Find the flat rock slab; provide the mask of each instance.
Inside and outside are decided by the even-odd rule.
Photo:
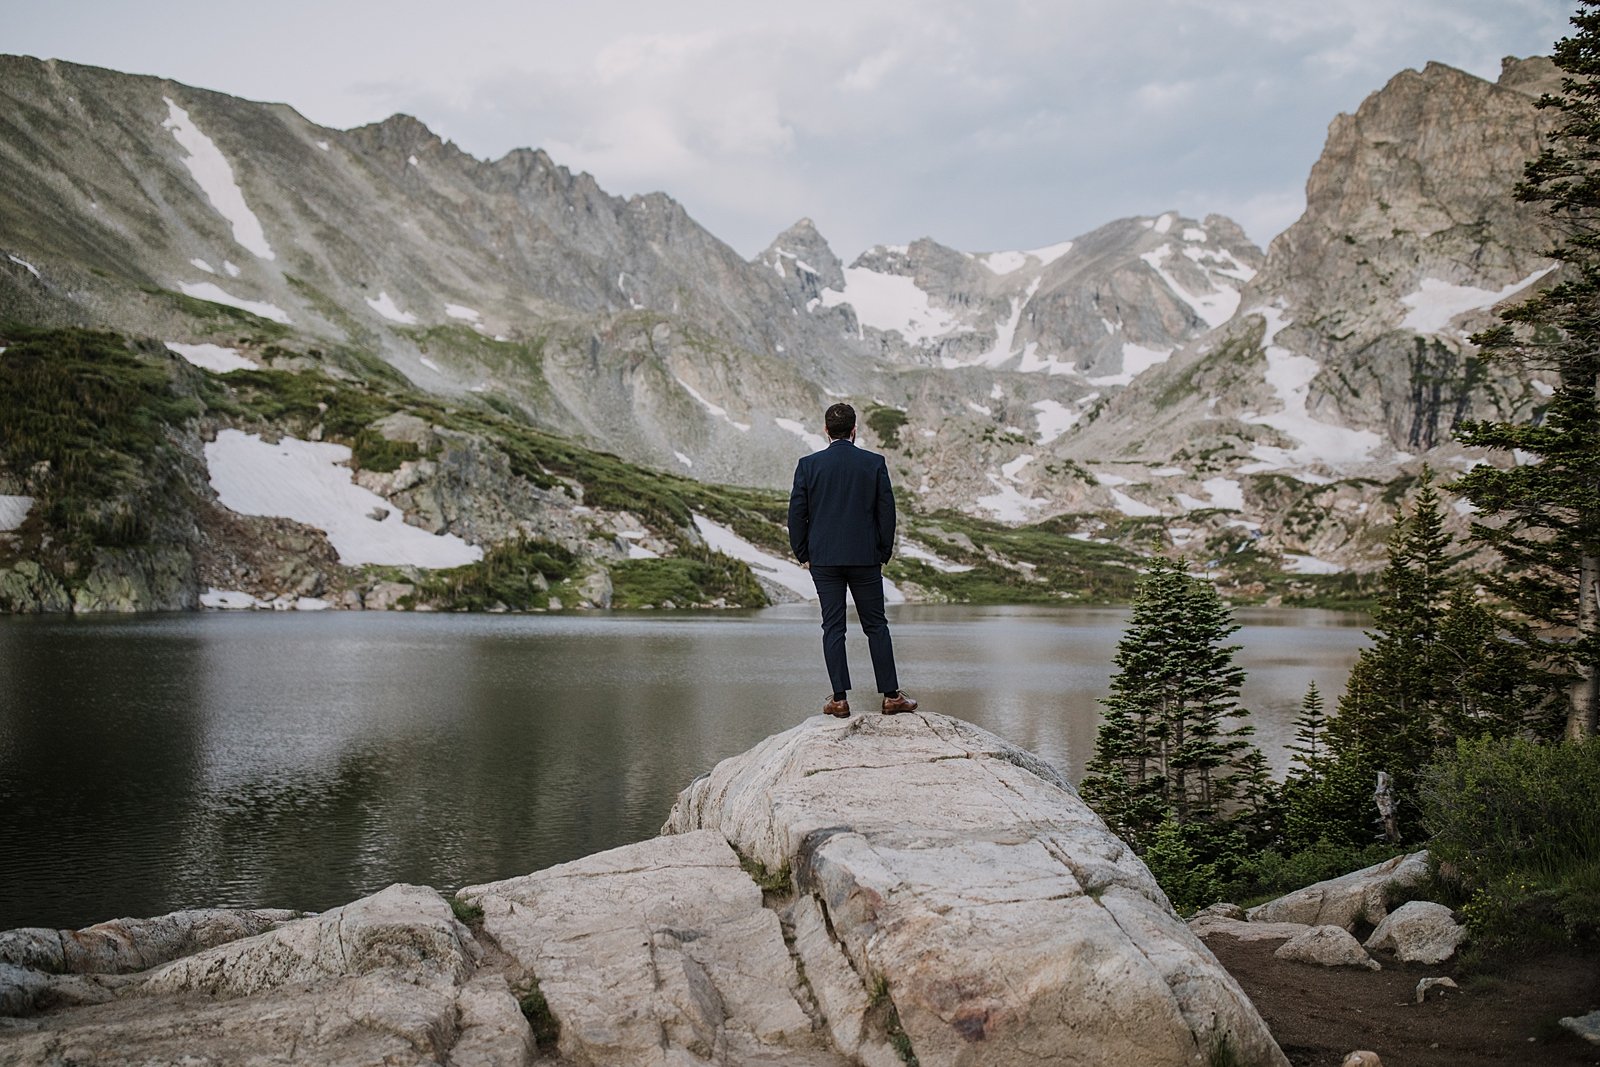
[[[1388,915],[1388,894],[1393,890],[1421,885],[1429,875],[1427,851],[1393,858],[1352,873],[1314,884],[1250,909],[1248,915],[1251,922],[1288,922],[1315,926],[1336,925],[1352,933],[1361,922],[1376,926]]]
[[[27,1017],[0,1019],[0,1065],[73,1064],[444,1064],[466,1035],[464,1064],[520,1064],[527,1059],[527,1025],[506,988],[470,983],[477,948],[441,896],[426,887],[397,885],[332,911],[276,925],[265,932],[201,950],[142,973],[117,979],[105,992],[105,1001]]]
[[[1085,806],[1059,772],[1030,754],[961,720],[926,713],[810,720],[722,763],[679,795],[665,832],[713,829],[771,870],[792,867],[800,893],[813,896],[850,965],[883,1009],[892,1009],[924,1067],[960,1064],[1115,1063],[1125,1066],[1203,1063],[1225,1043],[1239,1064],[1288,1064],[1248,999],[1173,910],[1141,861]]]
[[[1228,936],[1237,940],[1249,942],[1293,939],[1314,928],[1305,924],[1274,922],[1253,922],[1212,915],[1196,915],[1187,922],[1189,927],[1198,937]]]
[[[702,832],[649,840],[501,882],[464,888],[457,896],[483,907],[485,932],[523,968],[524,979],[534,979],[559,1024],[561,1054],[578,1062],[614,1066],[683,1064],[792,1064],[808,1067],[842,1067],[852,1061],[834,1051],[788,948],[777,913],[764,907],[762,893],[719,832]]]

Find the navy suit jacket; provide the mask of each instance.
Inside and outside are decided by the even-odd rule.
[[[896,523],[895,502],[884,456],[858,448],[848,438],[832,441],[826,449],[802,457],[797,464],[789,506],[788,527],[793,554],[800,562],[826,566],[869,566],[886,564],[893,553]]]

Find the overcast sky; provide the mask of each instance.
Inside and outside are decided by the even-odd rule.
[[[749,0],[429,0],[161,0],[0,0],[0,50],[153,74],[253,99],[287,102],[317,123],[345,129],[406,111],[474,155],[493,159],[518,146],[545,147],[559,164],[591,172],[613,194],[664,190],[739,252],[752,257],[796,219],[809,215],[846,262],[866,246],[929,237],[969,252],[1038,247],[1077,235],[1118,217],[1167,210],[1230,215],[1263,245],[1299,215],[1306,176],[1335,114],[1353,109],[1397,72],[1435,59],[1493,80],[1503,56],[1547,53],[1575,5],[1555,0],[821,0],[782,4]]]

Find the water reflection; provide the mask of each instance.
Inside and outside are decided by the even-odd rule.
[[[753,613],[610,616],[190,615],[120,620],[0,619],[0,925],[78,926],[121,914],[154,914],[182,906],[255,904],[320,909],[399,880],[451,886],[521,873],[655,833],[676,793],[698,773],[816,711],[825,694],[815,607],[796,606]],[[928,709],[968,718],[1058,763],[1076,780],[1092,750],[1098,709],[1125,614],[1111,609],[966,608],[906,605],[891,611],[902,678]],[[1364,639],[1354,619],[1329,612],[1241,613],[1241,660],[1251,673],[1245,696],[1273,765],[1281,770],[1294,712],[1308,679],[1335,694]],[[851,660],[869,676],[865,643],[852,621]],[[858,709],[872,705],[872,694],[857,690]]]

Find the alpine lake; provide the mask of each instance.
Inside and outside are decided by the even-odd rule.
[[[827,693],[814,603],[752,611],[454,615],[389,613],[205,613],[109,618],[0,617],[0,926],[76,928],[118,916],[148,916],[188,907],[282,907],[316,912],[398,881],[448,889],[527,872],[656,834],[679,790],[720,761],[819,712]],[[1090,755],[1126,609],[898,605],[888,609],[902,685],[928,710],[965,718],[1053,761],[1077,782]],[[1331,708],[1365,639],[1361,615],[1312,610],[1240,609],[1237,660],[1249,673],[1241,699],[1274,772],[1281,777],[1305,685],[1314,679]],[[878,714],[865,642],[851,613],[849,642],[855,714]]]

